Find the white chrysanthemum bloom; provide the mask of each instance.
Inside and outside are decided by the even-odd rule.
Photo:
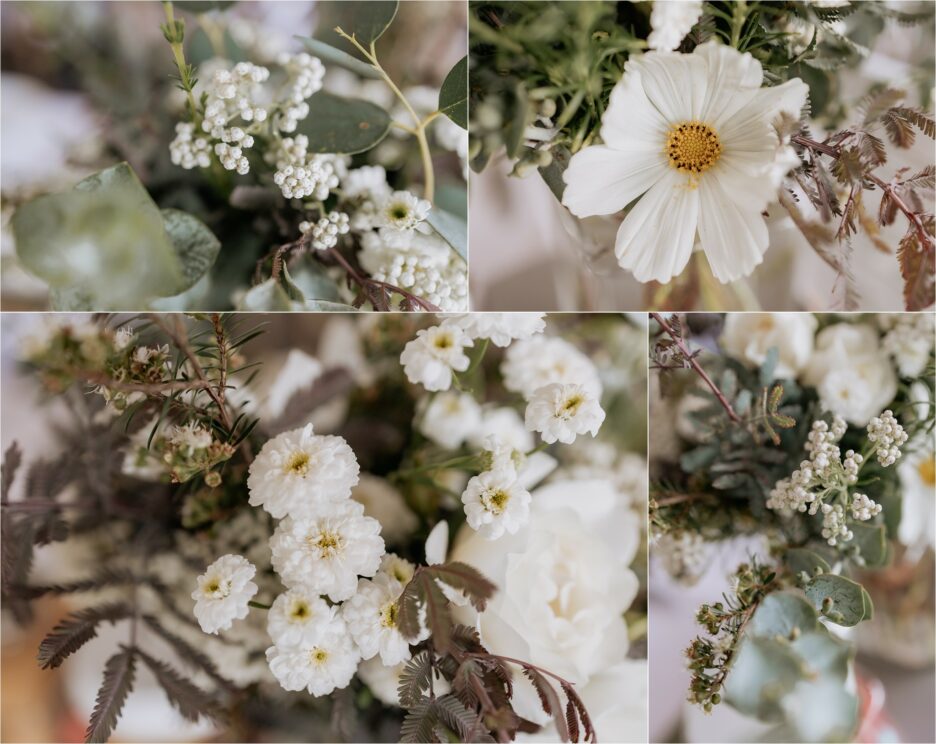
[[[533,449],[535,443],[533,435],[526,429],[523,419],[515,409],[507,407],[498,407],[483,411],[480,423],[469,437],[468,442],[475,447],[484,447],[489,438],[493,436],[502,444],[524,453]]]
[[[462,372],[468,369],[470,361],[463,349],[474,344],[459,327],[441,325],[417,331],[417,337],[407,343],[400,357],[406,375],[410,382],[423,385],[428,391],[444,391],[451,387],[453,372]]]
[[[468,525],[486,539],[495,540],[505,533],[515,534],[529,519],[531,495],[518,483],[516,471],[510,467],[486,471],[470,479],[462,496],[463,503]]]
[[[410,232],[416,229],[425,230],[424,223],[431,209],[431,204],[428,200],[422,199],[407,191],[394,191],[385,197],[378,209],[375,222],[376,226],[402,232]]]
[[[295,645],[303,642],[314,643],[323,633],[334,617],[332,609],[322,598],[299,589],[290,589],[275,599],[268,613],[267,630],[270,637],[276,645]]]
[[[883,348],[892,356],[901,377],[910,378],[921,375],[929,362],[934,343],[934,328],[936,321],[932,313],[908,313],[893,317],[893,321],[882,341]],[[879,325],[884,323],[879,320]]]
[[[246,618],[249,610],[248,603],[258,590],[258,586],[251,580],[256,572],[256,568],[242,556],[229,554],[221,557],[208,566],[206,572],[197,578],[197,587],[190,596],[195,600],[194,614],[204,632],[214,634],[230,628],[234,620]]]
[[[487,454],[488,461],[485,470],[505,470],[514,472],[517,485],[524,489],[531,489],[548,476],[558,466],[556,459],[544,452],[535,452],[529,455],[525,454],[532,448],[520,449],[515,447],[496,435],[490,435],[483,444],[483,448]],[[531,432],[526,432],[528,436],[532,437]]]
[[[575,383],[583,386],[597,397],[601,395],[602,386],[597,369],[590,359],[572,344],[558,337],[537,336],[531,339],[510,344],[500,368],[505,387],[509,390],[521,394],[528,400],[536,390],[550,383]]]
[[[551,443],[558,441],[570,445],[578,434],[589,433],[595,437],[606,415],[598,400],[582,385],[553,383],[537,390],[530,399],[526,411],[525,422],[528,430],[540,432],[544,442]]]
[[[670,51],[675,50],[684,38],[698,21],[702,13],[702,2],[698,0],[654,0],[650,20],[652,30],[647,39],[648,46],[651,50]]]
[[[390,667],[411,658],[410,642],[399,632],[397,602],[405,586],[386,574],[378,573],[373,580],[362,579],[358,582],[357,593],[342,605],[341,611],[351,635],[360,650],[363,659],[369,659],[379,654],[382,663]],[[429,635],[426,631],[415,642],[422,640]]]
[[[249,503],[253,506],[261,506],[275,518],[282,518],[288,515],[303,517],[321,503],[340,501],[348,498],[359,477],[359,466],[354,453],[342,437],[314,435],[311,423],[303,428],[283,433],[266,442],[250,466],[247,485],[250,492]]]
[[[267,649],[266,656],[271,671],[281,686],[288,691],[307,690],[309,694],[318,697],[346,687],[354,676],[360,659],[360,655],[336,607],[331,607],[332,616],[315,642],[304,641],[294,645],[275,645]]]
[[[730,313],[726,317],[724,329],[720,338],[721,345],[727,353],[750,365],[759,366],[764,362],[770,349],[777,348],[778,359],[774,372],[774,378],[794,379],[807,364],[813,352],[815,334],[818,322],[814,315],[807,313]]]
[[[443,324],[453,324],[459,326],[472,339],[488,339],[499,347],[507,347],[515,340],[525,340],[545,330],[544,313],[516,312],[518,313],[466,313],[446,317]]]
[[[391,578],[404,586],[410,582],[415,573],[415,568],[414,564],[394,553],[388,553],[382,558],[379,571],[380,574],[385,574]]]
[[[425,404],[418,426],[420,432],[434,443],[446,449],[453,450],[461,446],[467,438],[471,437],[481,422],[481,408],[472,395],[453,391],[446,391],[435,396]]]
[[[359,502],[349,500],[344,502],[326,503],[312,509],[304,519],[288,517],[279,523],[270,541],[273,567],[288,587],[299,587],[311,593],[327,595],[333,602],[343,601],[354,594],[358,576],[372,577],[377,571],[385,549],[378,521],[364,515],[364,508]]]
[[[366,515],[378,521],[381,526],[381,535],[389,543],[398,543],[403,541],[413,533],[419,525],[419,520],[407,504],[401,493],[387,480],[363,472],[358,483],[352,490],[351,498],[362,504]]]
[[[615,86],[601,123],[603,145],[589,146],[574,155],[564,175],[566,186],[562,202],[578,217],[613,214],[632,204],[617,233],[615,250],[619,264],[641,281],[668,282],[687,265],[697,237],[715,276],[725,283],[749,274],[761,262],[768,245],[768,231],[761,212],[774,200],[784,174],[798,162],[794,151],[780,140],[773,125],[782,113],[797,117],[806,100],[809,88],[799,78],[762,90],[763,75],[760,63],[747,53],[709,41],[688,54],[655,51],[628,60],[622,80]]]

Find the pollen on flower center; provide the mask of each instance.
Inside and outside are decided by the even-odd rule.
[[[312,535],[307,538],[307,542],[310,547],[318,550],[322,558],[327,558],[339,552],[342,546],[342,541],[341,537],[338,533],[327,530],[324,530],[316,535]]]
[[[230,592],[230,583],[217,578],[213,578],[204,585],[204,593],[208,596],[215,598],[223,598],[228,596]]]
[[[317,647],[309,650],[309,659],[312,664],[319,665],[324,664],[328,657],[328,652],[323,649]]]
[[[563,402],[561,408],[561,413],[567,416],[571,416],[575,414],[577,410],[584,401],[584,396],[575,393]]]
[[[722,147],[718,136],[714,129],[708,125],[698,121],[689,121],[674,126],[669,131],[666,143],[666,152],[671,166],[682,172],[697,175],[711,168],[718,160],[722,151]]]
[[[486,494],[486,499],[489,510],[498,514],[502,512],[510,498],[510,496],[508,492],[502,489],[488,491]]]
[[[382,609],[380,615],[380,621],[382,626],[388,628],[396,627],[397,623],[398,610],[395,602],[388,602]]]
[[[311,459],[308,453],[300,450],[292,453],[286,463],[285,467],[285,471],[296,475],[305,476],[308,472],[310,461]]]
[[[936,459],[933,455],[920,461],[918,468],[918,472],[924,483],[931,487],[936,485]]]
[[[304,602],[297,602],[293,607],[290,614],[291,618],[298,620],[304,619],[311,614],[308,604]]]

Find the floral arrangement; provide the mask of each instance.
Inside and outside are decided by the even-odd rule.
[[[316,356],[288,344],[279,355],[262,345],[296,316],[244,316],[47,317],[22,347],[22,362],[47,395],[70,404],[62,451],[25,466],[15,444],[5,454],[3,468],[3,603],[22,622],[40,597],[67,596],[78,605],[41,641],[39,664],[58,668],[109,622],[127,633],[108,661],[85,738],[101,742],[111,735],[142,666],[149,669],[183,719],[210,717],[241,741],[285,737],[314,728],[331,740],[508,741],[523,733],[574,741],[644,737],[646,596],[643,566],[645,496],[646,330],[619,315],[553,316],[531,313],[372,318],[318,316]],[[40,583],[31,574],[34,553],[52,544],[72,555],[55,581]]]
[[[395,53],[381,42],[399,12],[396,0],[382,2],[318,4],[319,32],[280,44],[279,51],[241,46],[229,37],[236,27],[231,3],[164,3],[163,42],[148,85],[158,87],[159,115],[137,110],[126,128],[114,127],[106,156],[126,160],[83,179],[70,190],[17,200],[10,223],[19,264],[48,285],[53,310],[170,310],[238,308],[248,310],[328,310],[343,309],[459,311],[467,309],[467,238],[464,175],[460,160],[467,148],[467,58],[463,58],[444,76],[438,89],[409,85],[391,77],[381,61]],[[152,151],[127,146],[127,140],[149,144]],[[74,63],[93,68],[86,53]],[[94,79],[87,85],[97,92],[104,84]],[[166,66],[174,64],[174,89]],[[119,89],[105,92],[114,97],[127,95]]]
[[[717,548],[741,537],[755,540],[749,559],[737,567],[722,598],[701,605],[695,618],[703,631],[685,651],[689,670],[688,700],[708,711],[725,702],[742,713],[778,726],[778,738],[800,741],[852,740],[858,721],[858,701],[849,680],[855,640],[843,630],[866,622],[887,629],[898,625],[876,616],[872,594],[875,575],[897,566],[922,582],[933,553],[932,510],[934,437],[934,317],[930,315],[839,316],[802,314],[669,317],[654,314],[650,356],[658,393],[651,401],[651,551],[661,570],[690,585],[706,573]],[[665,421],[675,421],[675,430],[666,430]]]
[[[917,94],[876,84],[858,101],[841,100],[841,77],[869,56],[873,41],[890,24],[923,25],[933,46],[933,4],[866,2],[660,2],[470,3],[471,88],[470,165],[480,172],[496,153],[505,152],[519,177],[537,170],[556,197],[579,222],[576,244],[594,266],[612,251],[620,267],[648,286],[646,301],[650,308],[685,310],[701,305],[719,305],[710,309],[757,308],[757,299],[743,281],[763,261],[770,240],[765,216],[786,213],[818,256],[836,271],[835,301],[848,310],[860,307],[851,255],[855,233],[864,232],[880,250],[895,254],[894,269],[904,280],[903,303],[908,311],[932,306],[936,289],[936,243],[932,212],[934,165],[930,155],[916,167],[884,171],[892,152],[912,146],[918,133],[933,139],[936,129],[931,113],[933,69],[920,70],[919,106],[909,103]],[[881,238],[881,228],[900,220],[904,235],[895,246]]]

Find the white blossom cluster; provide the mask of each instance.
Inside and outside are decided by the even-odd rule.
[[[667,532],[656,538],[653,552],[654,556],[659,556],[667,573],[682,584],[689,586],[695,585],[711,563],[712,549],[698,533],[686,531],[681,531],[677,533]]]
[[[343,161],[335,155],[308,153],[308,136],[299,134],[294,137],[281,138],[265,155],[267,162],[275,166],[273,180],[287,199],[301,199],[309,197],[322,201],[326,200],[333,189],[337,188],[340,182],[340,174],[344,167]]]
[[[317,250],[326,250],[336,245],[340,236],[348,233],[350,229],[349,218],[345,212],[331,211],[314,223],[306,221],[301,222],[299,226],[300,231],[311,239],[311,246]]]
[[[702,14],[702,2],[695,0],[654,0],[650,17],[651,31],[647,40],[648,47],[653,50],[670,51],[675,50],[683,39],[697,22]]]
[[[309,105],[306,100],[322,88],[325,68],[319,59],[303,52],[296,55],[282,54],[278,57],[278,63],[287,72],[288,80],[280,97],[282,104],[275,119],[276,125],[280,131],[288,133],[294,132],[299,122],[305,119],[309,114]]]
[[[904,314],[882,314],[878,316],[879,323],[886,332],[881,343],[882,347],[893,359],[900,376],[906,378],[916,377],[922,374],[930,360],[936,338],[936,317],[931,313],[908,313]]]
[[[447,316],[440,325],[418,331],[416,338],[407,343],[400,357],[408,380],[440,394],[423,406],[419,430],[441,446],[452,449],[469,440],[480,441],[485,451],[486,469],[470,479],[462,495],[468,525],[489,540],[517,532],[529,518],[530,495],[528,491],[527,455],[532,453],[532,432],[540,432],[544,444],[574,442],[577,435],[588,433],[595,436],[606,415],[599,404],[600,384],[595,366],[571,344],[543,344],[539,335],[545,328],[541,313],[465,314]],[[528,402],[522,429],[517,411],[501,408],[485,413],[471,395],[449,392],[456,374],[468,370],[471,360],[466,352],[481,338],[508,349],[502,368],[506,388],[523,393]],[[554,353],[550,359],[530,350],[530,346]],[[571,348],[574,361],[568,366],[560,361]],[[508,380],[508,369],[513,377],[514,386]]]
[[[789,514],[796,512],[812,514],[822,513],[822,535],[831,546],[852,540],[853,532],[848,528],[847,517],[857,521],[866,521],[881,513],[882,507],[865,494],[850,492],[849,488],[857,483],[861,469],[869,455],[874,453],[882,466],[892,465],[900,456],[900,446],[907,441],[907,435],[890,410],[871,420],[867,427],[867,438],[871,446],[866,456],[849,449],[842,455],[838,444],[848,427],[843,418],[835,417],[831,425],[822,420],[814,421],[805,446],[810,455],[790,477],[777,481],[766,502],[767,508]]]

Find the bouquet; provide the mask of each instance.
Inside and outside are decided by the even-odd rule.
[[[896,287],[903,280],[903,295],[890,304],[916,311],[933,305],[936,282],[936,246],[932,211],[934,166],[931,146],[894,169],[890,162],[921,135],[933,139],[936,129],[932,114],[933,4],[927,3],[839,2],[683,2],[662,0],[655,2],[470,2],[471,116],[469,157],[476,172],[504,153],[517,177],[537,172],[561,204],[575,246],[597,274],[621,268],[646,285],[645,302],[650,309],[756,309],[778,299],[748,287],[746,280],[764,260],[772,237],[787,223],[800,234],[800,250],[810,250],[835,272],[832,302],[848,310],[862,306],[854,277],[877,270],[852,256],[857,234],[890,255]],[[903,87],[875,83],[854,96],[844,94],[849,73],[870,58],[877,38],[897,23],[904,27],[905,53],[919,41],[919,65],[896,71]],[[773,289],[784,265],[763,268]],[[884,229],[898,223],[901,232]]]
[[[317,339],[317,347],[296,343],[290,316],[48,316],[34,319],[20,353],[24,371],[52,402],[68,402],[69,421],[58,429],[63,447],[31,463],[14,444],[5,454],[3,468],[3,603],[23,623],[39,598],[67,597],[73,608],[43,639],[37,657],[42,668],[58,668],[109,624],[117,626],[85,738],[102,742],[115,731],[145,667],[179,714],[176,726],[206,718],[237,741],[296,737],[352,741],[504,741],[538,732],[546,740],[643,739],[645,723],[646,586],[644,579],[646,333],[623,316],[528,314],[360,320],[352,315],[308,319],[304,339]],[[53,575],[36,576],[33,558],[52,548],[67,556]]]
[[[316,5],[317,29],[304,17],[291,38],[266,38],[265,28],[250,30],[250,14],[267,12],[262,5],[241,9],[228,2],[163,2],[161,23],[148,5],[91,7],[15,8],[29,40],[62,46],[63,59],[43,74],[55,85],[75,72],[95,112],[111,112],[96,141],[98,153],[84,162],[86,173],[103,160],[109,166],[63,184],[53,178],[4,191],[5,209],[16,251],[16,266],[45,283],[53,310],[170,310],[238,308],[248,310],[467,310],[467,208],[461,159],[467,148],[467,67],[456,4],[443,4],[429,13],[438,18],[440,38],[430,41],[463,57],[448,70],[408,65],[411,28],[427,20],[421,7],[387,2],[326,2]],[[145,48],[145,55],[120,43],[130,21]],[[93,39],[107,40],[104,54],[90,54],[85,46]],[[114,67],[133,66],[137,79],[113,75]],[[11,297],[21,288],[15,281],[6,294]],[[148,95],[132,95],[131,84]]]
[[[729,316],[655,317],[650,351],[657,393],[652,400],[650,521],[655,568],[689,585],[706,573],[716,551],[742,538],[756,546],[731,575],[724,595],[700,606],[695,617],[702,631],[686,650],[688,700],[709,712],[721,703],[774,726],[772,736],[785,741],[851,741],[858,725],[859,705],[851,680],[856,637],[845,630],[862,624],[889,634],[876,648],[899,647],[900,614],[931,617],[932,511],[934,432],[934,320],[932,315],[843,316],[746,314]],[[883,593],[884,606],[875,608],[876,575],[889,571],[903,574],[903,588],[923,598],[902,603]],[[908,644],[927,645],[919,633]]]

